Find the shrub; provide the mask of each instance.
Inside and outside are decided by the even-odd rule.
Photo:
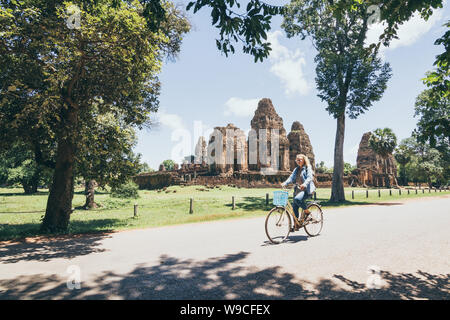
[[[112,187],[111,192],[111,196],[117,198],[135,198],[133,199],[139,198],[138,189],[138,185],[131,181],[129,181],[121,185]]]

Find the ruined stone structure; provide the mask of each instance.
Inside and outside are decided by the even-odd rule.
[[[391,153],[386,159],[384,159],[375,153],[369,144],[369,140],[371,133],[369,132],[363,134],[359,147],[357,158],[357,172],[359,181],[362,185],[367,186],[387,187],[398,186],[396,178],[397,174],[397,167],[395,159]]]
[[[195,163],[202,164],[202,163],[206,163],[207,155],[207,147],[205,139],[202,135],[198,140],[195,149]]]
[[[303,126],[300,122],[296,121],[291,125],[291,131],[287,137],[289,141],[289,162],[290,170],[293,170],[296,166],[295,160],[297,154],[303,154],[307,156],[310,161],[315,171],[315,158],[312,146],[309,137],[306,133]]]
[[[210,171],[214,174],[220,174],[230,176],[235,172],[240,171],[245,171],[248,169],[246,137],[244,132],[232,124],[229,124],[225,127],[215,127],[208,144],[207,151],[207,163],[211,164]],[[219,136],[223,140],[220,142]]]
[[[258,187],[279,186],[281,182],[285,181],[295,167],[295,158],[297,154],[304,154],[308,156],[315,171],[315,157],[309,137],[301,123],[296,121],[292,124],[291,131],[287,136],[283,124],[283,120],[276,112],[271,100],[266,98],[259,101],[258,106],[251,121],[251,129],[247,138],[243,131],[232,124],[222,127],[215,127],[214,132],[207,139],[200,137],[197,142],[192,163],[182,163],[180,169],[177,165],[173,171],[166,171],[160,165],[160,171],[139,175],[134,179],[141,189],[157,189],[171,185],[189,185],[193,184],[206,185],[231,184],[242,187]],[[358,166],[357,175],[344,176],[344,186],[367,185],[375,186],[396,185],[396,166],[394,158],[390,155],[386,161],[375,154],[368,144],[370,133],[366,133],[361,141],[357,162]],[[315,174],[315,181],[317,187],[331,187],[332,174]],[[268,158],[261,157],[260,145],[265,138],[267,142],[265,151]],[[271,135],[271,129],[278,130],[278,135]],[[278,141],[279,149],[271,149]],[[217,137],[222,136],[221,144]],[[387,170],[383,164],[387,162]],[[233,152],[227,152],[227,148]]]
[[[289,160],[289,142],[286,136],[286,131],[284,128],[282,119],[276,112],[271,100],[266,98],[265,99],[260,100],[251,123],[251,130],[249,134],[248,144],[249,154],[249,169],[257,171],[263,170],[264,173],[265,169],[269,171],[273,168],[278,168],[282,171],[290,171]],[[266,140],[266,150],[260,147],[261,141]],[[272,129],[278,130],[278,135],[272,135]],[[276,145],[276,143],[275,139],[278,139],[279,148],[271,148]],[[256,135],[256,139],[252,139],[252,135]]]

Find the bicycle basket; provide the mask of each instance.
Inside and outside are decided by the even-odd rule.
[[[277,206],[286,206],[288,199],[288,192],[286,191],[274,191],[273,202],[274,205]]]

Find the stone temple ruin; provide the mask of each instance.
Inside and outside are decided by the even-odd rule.
[[[315,168],[315,157],[309,137],[301,123],[296,120],[292,125],[291,130],[287,135],[283,124],[283,120],[277,113],[270,99],[265,98],[260,100],[251,123],[251,129],[247,137],[244,131],[231,124],[224,127],[215,127],[213,132],[208,139],[200,136],[195,148],[195,154],[190,161],[175,166],[174,170],[166,171],[162,164],[157,172],[146,173],[133,177],[141,189],[158,189],[172,185],[215,185],[226,184],[241,187],[269,187],[278,186],[281,182],[285,181],[295,167],[295,158],[297,154],[306,154]],[[358,168],[352,175],[343,177],[345,186],[367,185],[382,186],[388,183],[395,185],[396,168],[395,159],[391,156],[385,161],[375,154],[368,146],[368,138],[367,133],[363,136],[358,154]],[[316,185],[320,187],[330,187],[332,182],[332,175],[316,173],[315,178]],[[383,163],[389,163],[387,172]]]
[[[355,172],[358,176],[359,183],[363,186],[368,186],[387,187],[398,186],[397,179],[397,165],[394,156],[391,154],[385,159],[375,153],[369,144],[370,132],[365,132],[360,143],[357,156],[357,172]]]

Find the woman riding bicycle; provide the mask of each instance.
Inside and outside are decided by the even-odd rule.
[[[307,208],[305,200],[312,195],[315,190],[315,186],[313,180],[313,170],[309,160],[307,156],[302,154],[297,154],[296,159],[297,167],[293,171],[289,178],[281,184],[283,188],[290,183],[295,183],[295,182],[299,173],[302,182],[299,187],[301,191],[296,195],[294,195],[293,208],[295,216],[299,219],[299,207],[302,208],[305,214],[309,214],[311,212]]]

